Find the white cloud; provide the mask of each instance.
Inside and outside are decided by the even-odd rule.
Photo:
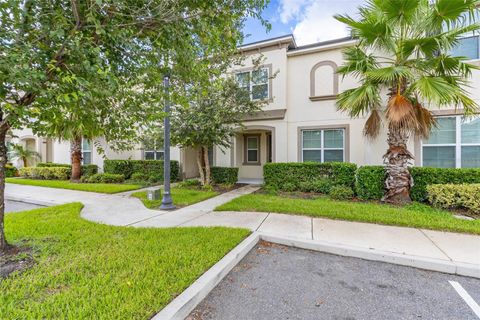
[[[364,1],[360,0],[338,0],[334,1],[330,0],[280,0],[280,16],[283,23],[294,21],[292,29],[298,44],[301,45],[348,36],[348,30],[345,25],[334,19],[333,15],[346,13],[352,15],[356,14],[358,6]]]

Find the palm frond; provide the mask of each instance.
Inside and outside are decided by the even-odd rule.
[[[379,7],[387,18],[388,19],[395,22],[395,21],[402,20],[406,22],[410,22],[415,16],[418,7],[422,1],[416,0],[380,0],[374,1],[375,5]]]
[[[433,3],[433,7],[431,19],[436,25],[441,26],[445,24],[450,25],[461,22],[465,19],[465,13],[468,13],[468,18],[470,18],[470,22],[474,19],[475,11],[480,5],[480,1],[476,0],[437,0]]]
[[[343,51],[344,64],[337,69],[337,73],[338,73],[344,76],[348,74],[352,74],[353,76],[358,77],[362,76],[366,72],[378,68],[378,63],[375,56],[371,54],[368,54],[358,46],[348,48]]]
[[[429,137],[431,130],[436,124],[436,119],[430,110],[426,109],[422,105],[417,103],[414,108],[416,117],[417,127],[414,133],[420,138],[425,139]]]
[[[363,132],[366,137],[373,139],[377,137],[378,137],[382,124],[381,118],[379,110],[375,109],[372,109],[370,115],[367,120],[365,124]]]
[[[413,79],[413,75],[411,70],[407,67],[403,66],[397,66],[393,65],[387,67],[370,70],[366,72],[366,76],[369,80],[377,83],[390,84],[395,82],[399,82],[400,79],[408,80]]]
[[[346,112],[352,117],[357,117],[361,115],[366,114],[372,109],[376,108],[380,103],[380,99],[378,86],[374,84],[370,83],[364,83],[364,84],[354,89],[346,90],[339,94],[336,104],[338,110]]]

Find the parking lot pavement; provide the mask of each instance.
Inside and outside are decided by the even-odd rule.
[[[431,319],[480,319],[480,315],[474,313],[480,302],[480,280],[395,265],[304,250],[262,242],[253,249],[220,283],[189,316],[188,320],[259,319]],[[453,283],[458,283],[468,297],[457,291]]]
[[[11,212],[15,212],[29,210],[44,207],[42,206],[28,203],[16,201],[9,200],[5,200],[5,212],[7,213]]]

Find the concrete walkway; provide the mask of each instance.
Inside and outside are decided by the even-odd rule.
[[[179,210],[169,212],[146,209],[139,199],[130,197],[130,193],[111,195],[59,189],[7,184],[6,191],[6,199],[42,204],[58,204],[74,202],[82,202],[85,206],[81,214],[83,218],[93,221],[118,226],[155,227],[221,226],[247,228],[263,234],[313,242],[337,244],[374,251],[392,253],[464,264],[477,270],[480,278],[480,236],[398,227],[306,217],[272,213],[244,212],[213,212],[214,208],[235,198],[255,191],[259,188],[255,186],[247,186],[221,195]]]

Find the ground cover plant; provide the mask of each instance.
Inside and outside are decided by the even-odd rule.
[[[249,230],[226,228],[169,228],[165,229],[116,227],[93,223],[80,218],[81,203],[74,203],[65,205],[6,215],[5,228],[11,243],[19,248],[30,248],[30,252],[25,250],[18,259],[25,259],[25,255],[30,255],[33,261],[29,269],[12,273],[6,279],[0,280],[0,318],[12,319],[149,319],[180,293],[249,234]]]
[[[344,220],[410,227],[476,234],[480,234],[480,220],[468,221],[455,218],[450,212],[415,202],[409,205],[400,207],[374,202],[336,201],[324,195],[301,195],[294,193],[274,194],[257,193],[242,196],[220,206],[214,210],[219,211],[271,212],[272,212]]]
[[[13,178],[6,178],[6,182],[16,184],[44,187],[65,189],[111,194],[128,191],[134,190],[142,188],[142,185],[136,184],[124,184],[102,183],[81,183],[73,182],[66,180],[39,180],[35,179]]]

